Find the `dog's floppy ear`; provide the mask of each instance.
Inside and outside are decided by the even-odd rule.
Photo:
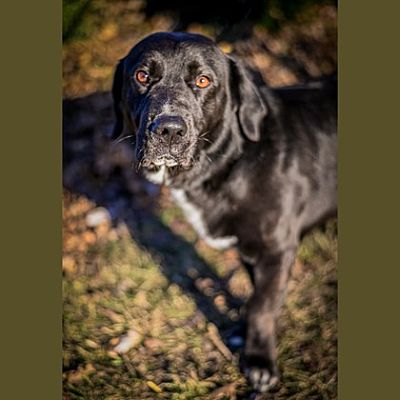
[[[249,73],[241,63],[229,56],[230,72],[230,85],[232,94],[237,108],[239,123],[243,132],[247,138],[255,142],[260,139],[262,121],[267,113],[267,107],[264,101],[262,100],[257,88],[251,80]]]
[[[124,118],[121,101],[122,99],[123,84],[124,64],[124,58],[118,62],[114,75],[114,78],[112,88],[112,94],[114,105],[115,123],[113,129],[111,138],[115,139],[121,135],[124,129]]]

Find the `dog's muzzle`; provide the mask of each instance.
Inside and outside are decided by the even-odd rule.
[[[152,171],[156,171],[165,166],[168,169],[176,170],[183,169],[189,169],[192,163],[185,151],[188,145],[187,130],[187,125],[181,116],[161,115],[156,118],[147,128],[148,138],[146,146],[146,151],[141,162],[141,166]]]

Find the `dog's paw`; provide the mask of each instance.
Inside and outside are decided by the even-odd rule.
[[[245,369],[245,374],[247,378],[253,389],[261,393],[264,393],[268,391],[273,387],[279,382],[279,377],[266,368],[254,367],[249,367]]]
[[[247,379],[252,388],[257,391],[263,393],[268,391],[276,385],[279,381],[279,374],[278,369],[275,362],[269,357],[251,356],[248,355],[245,359],[244,371]]]

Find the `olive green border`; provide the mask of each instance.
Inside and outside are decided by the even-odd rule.
[[[61,189],[61,1],[48,0],[44,1],[28,1],[2,2],[0,11],[1,69],[1,140],[0,144],[1,204],[1,266],[0,315],[1,349],[0,398],[11,400],[27,399],[54,400],[61,397]]]
[[[1,182],[1,225],[2,229],[1,286],[1,397],[8,399],[61,399],[61,97],[61,2],[48,0],[39,2],[7,2],[1,6],[1,50],[2,125],[0,166]],[[340,242],[339,265],[339,333],[339,395],[340,400],[367,399],[394,399],[397,395],[399,363],[398,293],[399,277],[398,245],[399,199],[399,156],[399,79],[398,42],[399,33],[398,12],[384,2],[341,1],[339,5],[339,130],[340,134],[339,235]]]
[[[397,254],[399,247],[399,194],[400,170],[399,166],[400,132],[398,120],[400,116],[399,85],[399,4],[388,6],[389,2],[339,1],[339,214],[339,400],[398,399],[399,345],[399,308],[398,297],[400,277],[400,263]]]

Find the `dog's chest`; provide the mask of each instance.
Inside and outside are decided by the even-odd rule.
[[[216,237],[211,235],[208,228],[207,224],[204,218],[204,211],[202,210],[190,201],[184,190],[180,189],[171,189],[172,195],[175,201],[180,207],[183,211],[187,219],[201,238],[206,241],[207,244],[214,248],[219,249],[225,249],[230,247],[236,244],[238,240],[237,237],[233,236]]]

